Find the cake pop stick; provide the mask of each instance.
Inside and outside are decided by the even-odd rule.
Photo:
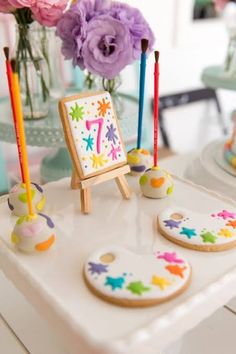
[[[3,50],[5,55],[6,61],[5,60],[6,67],[6,71],[8,83],[9,92],[11,104],[13,119],[15,132],[16,138],[17,147],[19,159],[21,175],[22,182],[24,182],[23,165],[22,157],[22,153],[20,143],[19,130],[17,122],[17,118],[16,113],[14,98],[13,85],[13,75],[11,65],[9,58],[9,48],[4,46]]]

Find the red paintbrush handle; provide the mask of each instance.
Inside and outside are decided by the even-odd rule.
[[[155,63],[154,66],[154,108],[153,112],[154,122],[154,166],[157,166],[158,164],[158,125],[159,101],[159,63]]]

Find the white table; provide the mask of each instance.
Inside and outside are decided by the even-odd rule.
[[[204,147],[201,153],[190,161],[186,169],[185,173],[185,177],[195,182],[196,183],[201,184],[208,188],[216,190],[236,200],[236,170],[228,164],[224,158],[223,153],[223,148],[225,141],[214,141],[205,147]]]
[[[39,332],[43,336],[43,345],[42,340],[37,340],[40,345],[37,351],[32,342],[36,341],[36,336],[29,332],[23,330],[20,324],[20,317],[23,316],[27,307],[27,303],[23,299],[11,302],[15,295],[13,286],[9,291],[9,284],[7,284],[8,291],[4,293],[4,288],[0,297],[0,306],[3,301],[5,305],[0,310],[6,311],[3,314],[5,318],[8,318],[9,322],[15,326],[15,330],[22,339],[32,353],[47,354],[58,353],[56,354],[66,353],[66,350],[61,349],[62,345],[60,340],[51,329],[45,328],[45,324],[42,320],[41,328]],[[224,280],[228,288],[228,293],[219,293],[217,287],[212,286],[211,292],[218,292],[217,300],[216,299],[210,303],[206,303],[204,307],[204,315],[198,316],[195,312],[191,321],[191,324],[188,329],[196,325],[199,321],[208,316],[232,297],[233,294],[236,294],[236,279],[232,276],[229,278]],[[182,171],[186,165],[186,161],[192,157],[190,156],[185,158],[178,156],[166,159],[161,165],[173,172],[173,167],[176,166],[178,172]],[[139,332],[140,338],[140,344],[141,350],[140,352],[135,349],[135,353],[143,353],[147,354],[152,353],[156,350],[156,346],[149,345],[145,348],[143,345],[143,339],[145,343],[145,337],[142,339],[142,331]],[[89,354],[95,352],[97,353],[97,348],[89,348],[81,341],[78,345],[79,354]],[[180,326],[174,333],[176,340],[178,336],[186,331],[186,327],[184,325],[184,329]],[[199,305],[207,299],[199,297],[194,306],[194,307]],[[37,308],[39,304],[40,298],[35,298],[31,299]],[[42,349],[42,345],[46,346],[47,350],[51,347],[55,348],[49,352]],[[149,319],[151,311],[144,310],[143,312],[146,317],[147,313]],[[165,338],[165,342],[160,344],[159,349],[165,347],[167,343]],[[186,311],[186,305],[181,307],[177,311]],[[178,318],[179,315],[184,316],[184,313],[177,314],[174,315]],[[162,327],[165,328],[165,320],[163,319]],[[123,311],[123,309],[119,310],[115,307],[114,311]],[[50,310],[47,317],[50,321]],[[71,326],[71,333],[73,333],[73,326]],[[143,336],[145,336],[147,332],[143,331]],[[4,277],[0,280],[4,283]],[[96,242],[95,237],[92,242]],[[167,305],[163,305],[163,310]],[[88,307],[88,317],[90,310]],[[180,253],[184,253],[182,249]],[[14,279],[14,274],[11,275]],[[63,328],[61,332],[63,334]],[[61,261],[66,261],[65,259]]]

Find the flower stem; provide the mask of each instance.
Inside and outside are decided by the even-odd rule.
[[[104,89],[105,90],[109,92],[109,93],[113,93],[115,88],[115,79],[107,79],[103,78],[102,81],[102,85]]]
[[[30,107],[31,116],[33,119],[33,107],[32,94],[29,83],[28,66],[29,61],[31,61],[36,71],[36,73],[40,80],[42,91],[42,98],[45,103],[49,96],[49,90],[44,79],[42,69],[41,71],[40,62],[41,58],[35,56],[32,50],[31,44],[29,36],[29,30],[30,32],[29,24],[33,21],[31,17],[31,12],[24,8],[22,9],[18,9],[14,14],[18,27],[19,34],[17,48],[16,53],[16,57],[18,68],[18,74],[20,75],[21,68],[20,63],[23,62],[24,73],[25,77],[26,100],[26,104]],[[48,56],[46,59],[46,55],[44,55],[45,59],[48,64]]]
[[[87,72],[89,73],[86,75],[85,83],[87,86],[89,90],[91,90],[93,86],[94,80],[94,78],[91,72]]]
[[[51,67],[48,55],[47,44],[46,31],[47,31],[45,27],[43,25],[42,30],[43,36],[41,38],[41,45],[42,53],[48,66],[49,71],[49,75],[50,87],[52,84],[52,74]]]
[[[24,68],[25,74],[26,93],[26,105],[29,105],[30,106],[31,118],[33,118],[33,111],[34,113],[33,107],[31,95],[30,89],[29,85],[28,74],[27,62],[25,61],[23,61]]]
[[[27,63],[27,55],[25,41],[25,35],[21,32],[24,32],[25,31],[21,28],[19,28],[19,37],[17,49],[16,58],[17,62],[18,70],[19,77],[20,75],[20,67],[19,63],[23,61],[25,79],[26,93],[26,105],[29,105],[30,107],[31,118],[33,118],[33,107],[30,89],[29,84],[28,72]]]

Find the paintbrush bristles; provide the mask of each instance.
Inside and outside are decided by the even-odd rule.
[[[17,71],[17,63],[15,59],[11,59],[11,64],[12,70],[15,74]]]
[[[159,55],[160,55],[159,51],[155,51],[154,53],[155,57],[155,62],[158,63],[159,61]]]
[[[141,47],[142,53],[145,53],[147,51],[149,42],[148,41],[148,40],[144,38],[142,39],[141,40]]]
[[[4,47],[3,49],[5,56],[6,60],[9,60],[9,47]]]

